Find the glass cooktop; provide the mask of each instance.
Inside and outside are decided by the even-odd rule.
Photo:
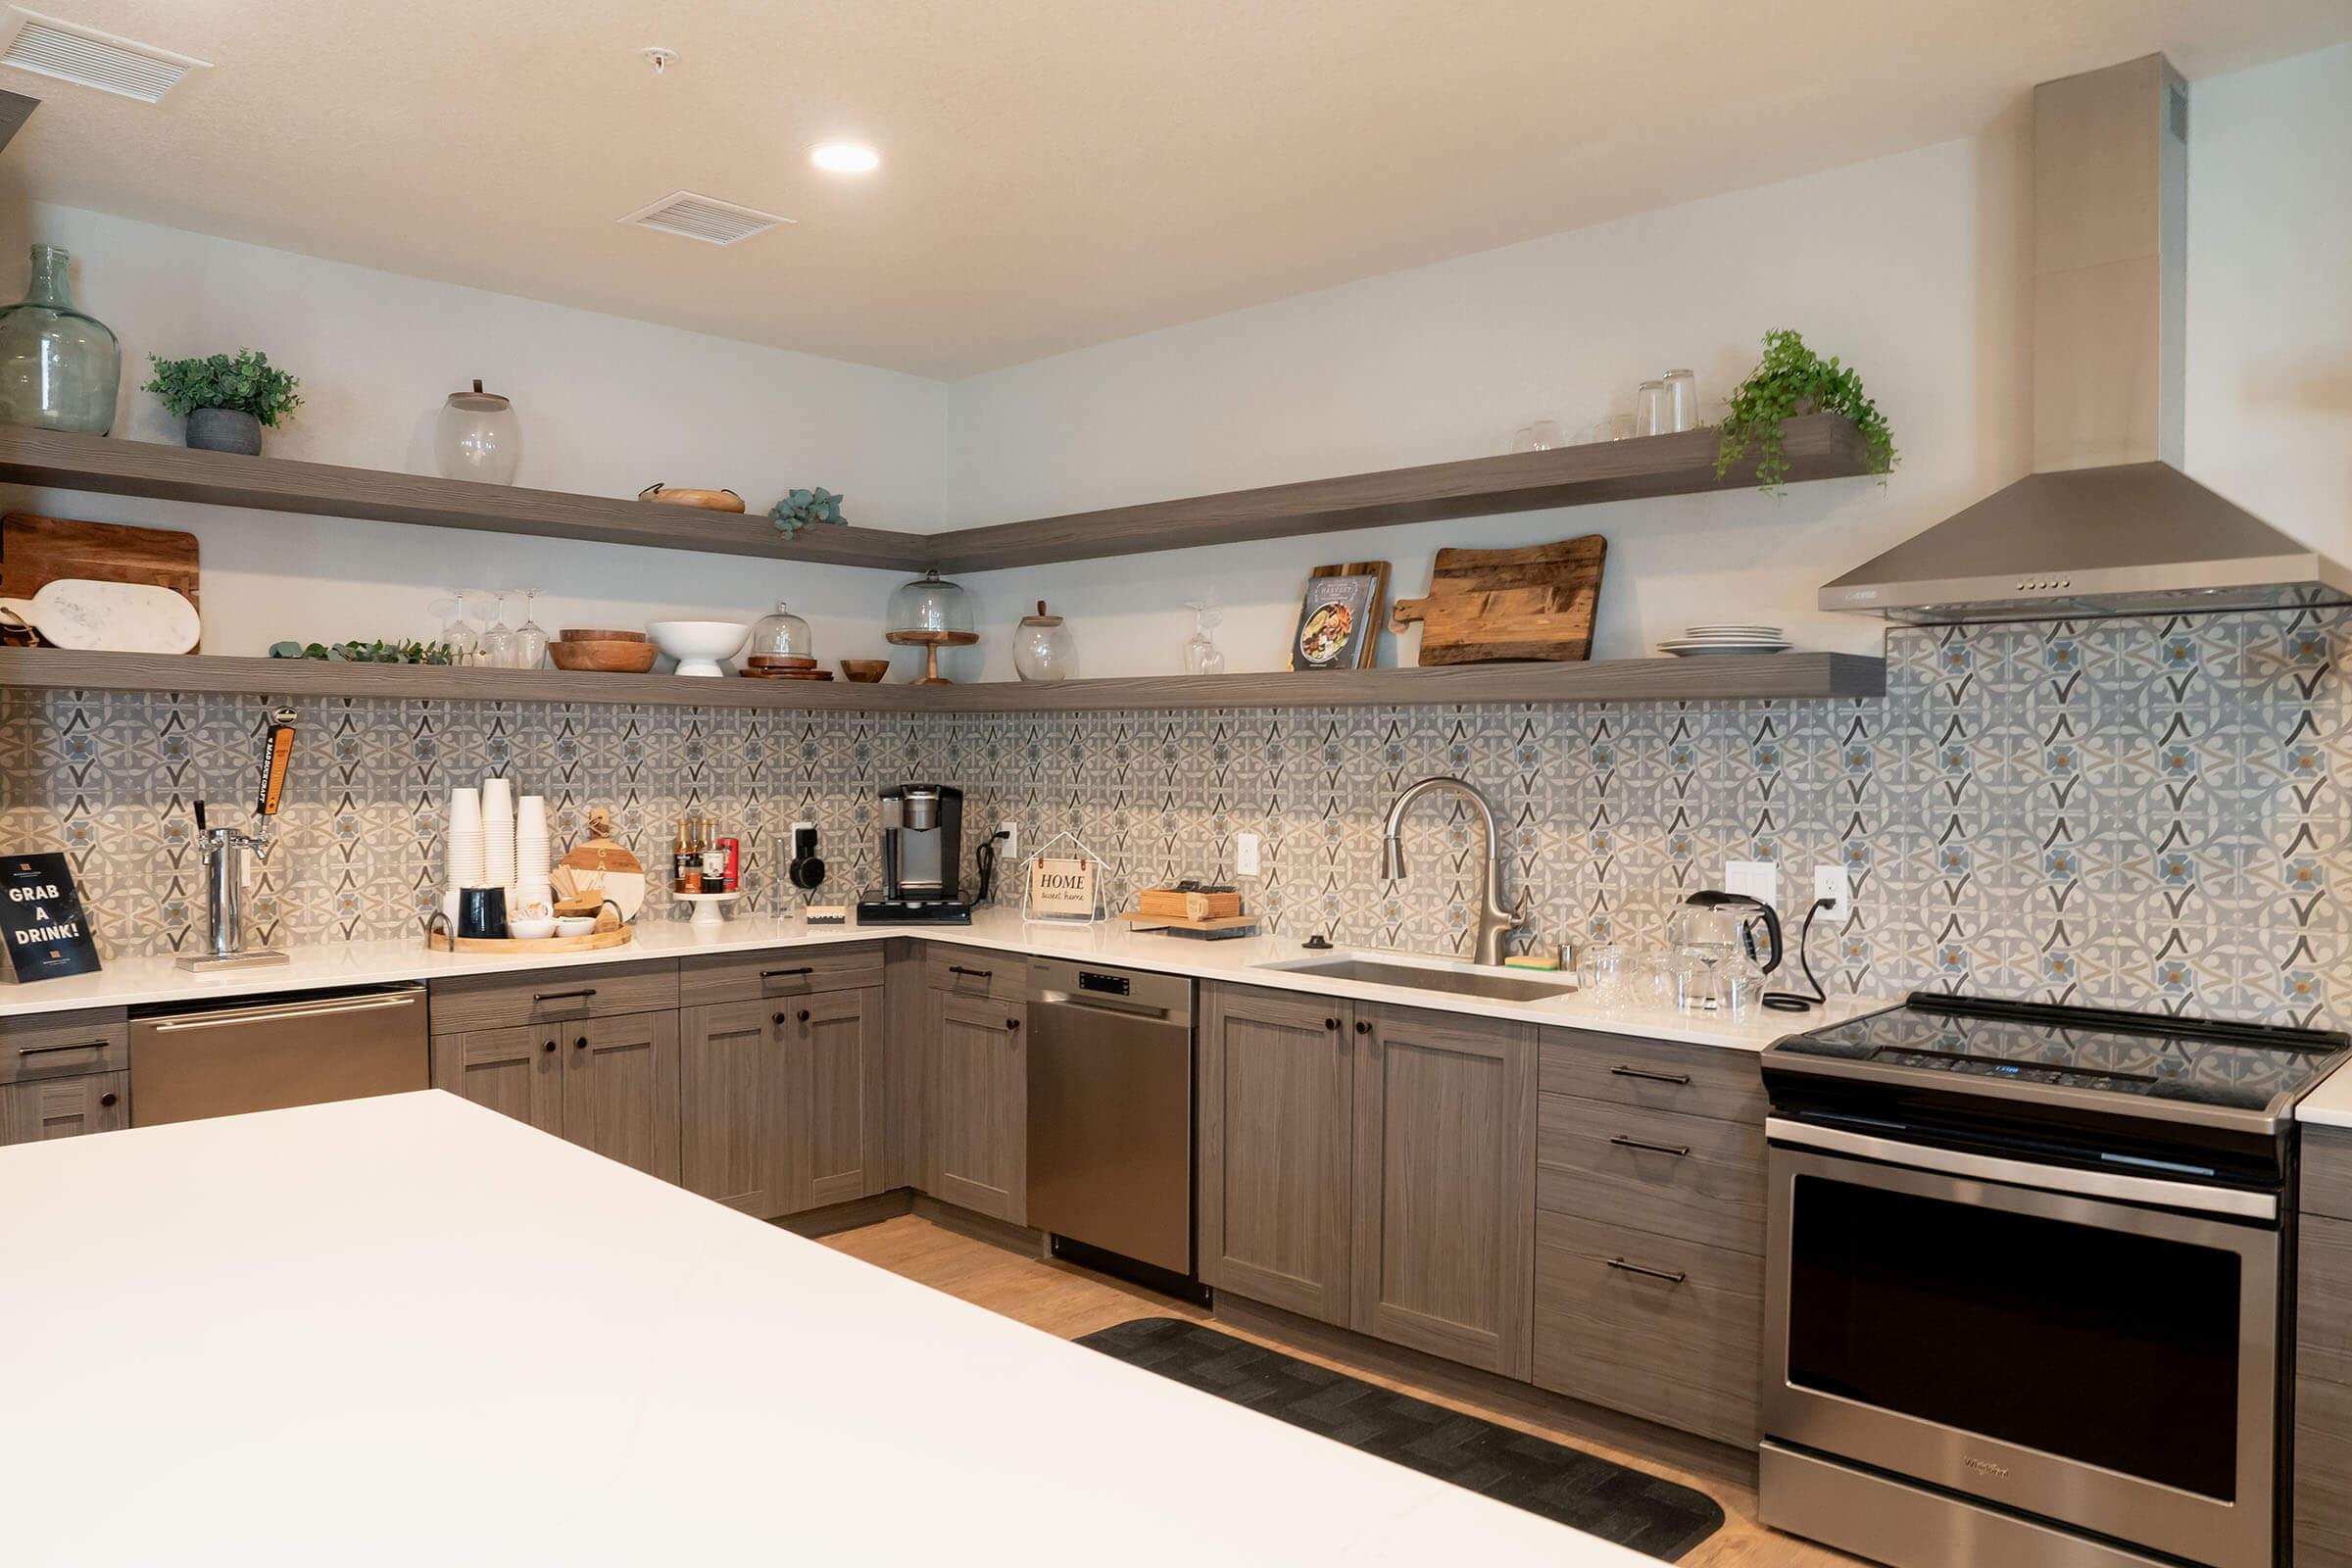
[[[1782,1040],[1768,1055],[1816,1057],[2252,1110],[2289,1105],[2332,1070],[2352,1043],[2346,1034],[1916,993],[1900,1005]]]

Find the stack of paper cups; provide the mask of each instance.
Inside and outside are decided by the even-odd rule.
[[[481,812],[483,828],[483,885],[508,888],[515,883],[515,824],[512,784],[507,778],[485,778],[481,787]]]
[[[515,897],[518,906],[552,904],[551,873],[551,842],[545,797],[528,795],[518,798],[515,822]]]
[[[445,874],[449,889],[484,885],[484,824],[479,791],[472,788],[458,788],[451,791],[445,846]]]

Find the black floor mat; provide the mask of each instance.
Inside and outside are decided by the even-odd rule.
[[[1723,1510],[1702,1493],[1533,1435],[1425,1401],[1234,1337],[1204,1325],[1166,1316],[1132,1320],[1082,1338],[1079,1344],[1261,1413],[1664,1561],[1674,1562],[1724,1525]]]

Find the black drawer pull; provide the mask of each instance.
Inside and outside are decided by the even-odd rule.
[[[1687,1157],[1690,1152],[1690,1146],[1673,1146],[1642,1140],[1623,1135],[1615,1135],[1608,1140],[1614,1146],[1641,1151],[1658,1152],[1680,1157]]]
[[[804,1008],[799,1010],[798,1015],[798,1021],[805,1024],[810,1021],[811,1014],[808,1009]]]
[[[1630,1262],[1622,1257],[1603,1259],[1607,1266],[1617,1270],[1677,1285],[1685,1283],[1688,1277],[1686,1272],[1661,1270]]]
[[[993,978],[993,970],[973,968],[957,965],[950,965],[949,972],[954,975],[989,980]]]
[[[764,978],[812,976],[815,971],[811,965],[795,968],[784,968],[761,971],[760,978]]]
[[[1341,1026],[1341,1020],[1336,1017],[1327,1017],[1324,1021],[1324,1028],[1328,1031],[1337,1032]]]
[[[592,998],[597,994],[596,988],[585,988],[575,990],[534,994],[534,1003]]]
[[[109,1092],[102,1095],[99,1102],[100,1105],[106,1107],[111,1107],[117,1104],[119,1097],[116,1093]]]
[[[583,1036],[574,1040],[574,1050],[586,1049],[590,1042],[587,1037]]]
[[[1690,1086],[1691,1078],[1686,1074],[1669,1074],[1638,1068],[1627,1065],[1618,1065],[1610,1069],[1611,1075],[1683,1087]]]
[[[111,1042],[101,1039],[87,1042],[39,1046],[20,1047],[18,1054],[23,1057],[67,1052],[104,1050]]]
[[[553,1039],[546,1041],[543,1048],[544,1053],[553,1053],[557,1051],[558,1043]]]
[[[1005,1028],[1008,1034],[1017,1033],[1021,1027],[1022,1020],[1018,1018],[1008,1018],[1005,1024]]]

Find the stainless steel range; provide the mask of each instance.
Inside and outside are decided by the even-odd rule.
[[[1766,1523],[1904,1568],[1990,1564],[2082,1568],[2183,1561],[2221,1568],[2269,1568],[2279,1561],[2295,1164],[2293,1104],[2347,1056],[2345,1035],[1921,994],[1899,1006],[1784,1040],[1762,1057],[1771,1103],[1760,1513]]]

